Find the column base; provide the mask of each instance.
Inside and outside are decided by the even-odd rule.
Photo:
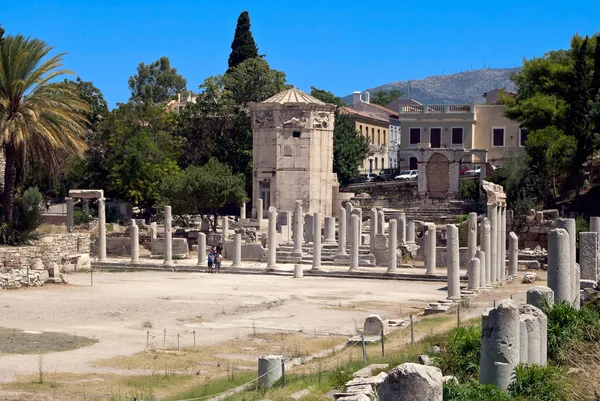
[[[398,269],[394,267],[395,268],[388,268],[386,272],[386,274],[391,274],[398,273]]]
[[[268,271],[273,271],[277,269],[277,266],[272,264],[267,264],[266,269]]]
[[[448,296],[447,298],[448,300],[457,301],[461,300],[461,296],[451,296],[453,297]]]
[[[174,264],[174,262],[172,261],[164,261],[163,264],[165,266],[173,266]]]
[[[241,268],[242,266],[241,264],[237,263],[231,263],[233,264],[229,267],[232,268]]]
[[[358,270],[358,268],[356,267],[350,267],[348,271],[349,272],[354,272]]]
[[[320,271],[322,270],[322,266],[320,265],[318,266],[312,266],[311,271]]]
[[[130,264],[133,265],[139,265],[140,263],[140,261],[138,260],[134,261],[131,261]]]
[[[300,258],[304,255],[302,254],[304,253],[300,252],[293,251],[291,254],[292,257],[300,257]]]

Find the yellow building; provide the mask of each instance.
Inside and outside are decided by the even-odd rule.
[[[389,164],[388,154],[389,144],[389,120],[381,117],[373,113],[361,111],[357,111],[347,107],[342,107],[339,112],[347,115],[350,121],[361,135],[367,137],[370,143],[368,154],[359,168],[359,173],[362,174],[374,173],[378,174],[381,170],[388,168]]]

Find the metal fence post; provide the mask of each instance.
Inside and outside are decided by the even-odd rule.
[[[365,364],[367,360],[366,349],[366,345],[364,337],[364,334],[361,335],[362,343],[363,361]]]
[[[410,327],[411,341],[411,345],[414,345],[414,329],[413,324],[414,326],[413,318],[413,314],[410,314]]]

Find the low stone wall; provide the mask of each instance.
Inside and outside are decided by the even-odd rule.
[[[89,254],[90,248],[90,237],[89,233],[71,233],[67,234],[49,234],[36,241],[31,245],[25,246],[0,246],[0,270],[25,269],[31,265],[34,259],[39,258],[45,265],[53,262],[61,265],[73,255],[80,254]]]

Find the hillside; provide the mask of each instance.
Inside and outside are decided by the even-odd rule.
[[[425,104],[438,104],[483,102],[483,93],[497,88],[506,88],[510,91],[515,89],[510,79],[511,73],[520,71],[520,67],[516,68],[494,69],[489,68],[439,76],[433,76],[420,80],[411,80],[411,98]],[[396,81],[373,88],[364,89],[372,94],[382,90],[386,91],[397,89],[407,93],[408,89],[408,81]],[[348,95],[342,99],[348,104],[352,104],[352,95]]]

